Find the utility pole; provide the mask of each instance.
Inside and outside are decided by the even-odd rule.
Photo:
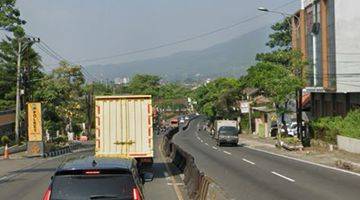
[[[22,46],[21,39],[19,39],[18,42],[18,46],[17,63],[17,77],[16,94],[16,108],[15,125],[15,140],[18,145],[19,143],[19,134],[20,136],[19,130],[19,126],[20,108],[20,74],[21,56],[21,52]]]
[[[16,92],[16,107],[15,126],[15,140],[18,145],[20,141],[19,139],[20,137],[20,114],[21,110],[20,105],[20,96],[21,96],[20,92],[21,70],[21,56],[22,52],[27,46],[33,42],[40,42],[40,38],[26,38],[22,37],[17,39],[18,41],[17,60],[17,72],[16,77],[17,75]],[[24,44],[21,43],[24,41]]]

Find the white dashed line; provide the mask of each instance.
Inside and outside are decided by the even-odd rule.
[[[200,137],[197,137],[198,140],[201,140]]]
[[[231,155],[231,153],[226,151],[222,151],[226,154]]]
[[[170,185],[174,185],[174,184],[178,186],[183,186],[185,184],[183,183],[173,183],[175,184],[172,183],[167,183],[167,185],[172,186]]]
[[[253,165],[255,165],[255,163],[246,159],[241,159],[244,161]]]
[[[292,182],[294,182],[296,181],[292,179],[280,174],[276,172],[272,171],[271,173],[285,179]]]
[[[211,147],[216,150],[219,149],[213,146]]]
[[[207,144],[206,142],[205,145],[209,146],[208,142]]]
[[[200,139],[200,143],[201,141],[203,144],[203,140]]]

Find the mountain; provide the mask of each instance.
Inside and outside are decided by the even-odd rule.
[[[112,80],[117,77],[132,76],[139,73],[144,74],[150,74],[159,75],[165,79],[171,81],[182,81],[187,79],[210,78],[221,76],[239,76],[245,73],[247,68],[248,67],[255,62],[255,57],[256,53],[268,51],[268,49],[265,45],[270,31],[270,27],[264,27],[242,35],[236,38],[223,43],[218,44],[200,51],[187,51],[181,52],[168,56],[124,63],[101,65],[87,66],[87,70],[93,74],[101,74],[106,79]]]

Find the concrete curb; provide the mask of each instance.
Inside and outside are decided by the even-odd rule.
[[[60,149],[53,151],[45,153],[44,153],[42,157],[46,158],[47,157],[53,157],[68,153],[71,153],[72,152],[70,148],[70,146],[65,146],[67,147],[64,147]]]
[[[19,146],[15,146],[9,147],[9,151],[11,155],[12,154],[26,151],[27,149],[27,144],[26,144]],[[0,156],[3,156],[4,152],[4,148],[2,146],[0,149]]]

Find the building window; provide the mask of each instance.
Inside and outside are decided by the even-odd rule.
[[[329,74],[326,76],[329,76],[329,87],[335,89],[336,87],[336,59],[335,40],[335,19],[334,0],[327,0],[327,5],[328,13],[327,11],[328,33],[328,39],[327,37],[328,43],[328,50]]]
[[[308,86],[319,87],[323,86],[322,77],[322,63],[321,38],[320,15],[320,5],[318,1],[315,1],[313,4],[306,8],[305,12],[306,14],[306,23],[307,53],[309,61],[309,66],[308,73],[309,71],[308,82]],[[316,56],[316,59],[313,57]]]

